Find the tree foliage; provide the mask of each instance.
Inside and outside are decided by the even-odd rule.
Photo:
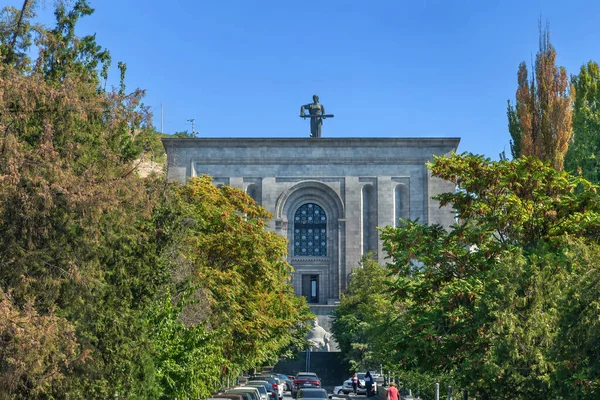
[[[120,62],[121,87],[109,90],[105,88],[110,55],[96,43],[94,35],[76,36],[77,20],[93,12],[87,1],[57,2],[55,27],[50,29],[32,24],[35,2],[25,1],[22,10],[5,9],[0,27],[0,238],[0,398],[112,398],[115,393],[127,398],[208,397],[225,376],[275,360],[291,346],[300,346],[310,319],[306,303],[294,295],[288,283],[291,268],[284,260],[286,246],[281,238],[264,230],[269,215],[240,190],[227,187],[218,190],[206,176],[187,185],[167,184],[159,177],[141,178],[134,172],[141,153],[155,149],[157,135],[151,124],[149,109],[142,104],[143,90],[125,91],[125,65]]]
[[[518,88],[516,94],[516,104],[513,109],[509,101],[507,114],[509,122],[509,130],[512,137],[511,148],[513,157],[526,156],[535,156],[545,161],[549,161],[556,169],[563,170],[564,160],[572,134],[571,120],[572,116],[572,96],[566,71],[563,67],[555,66],[556,52],[550,41],[549,29],[542,29],[540,20],[539,27],[539,47],[535,62],[534,71],[530,78],[525,61],[520,64],[518,72]]]
[[[341,351],[353,371],[379,369],[381,364],[386,364],[394,358],[390,356],[394,349],[385,349],[378,346],[377,339],[383,336],[386,329],[386,324],[397,311],[393,306],[386,284],[389,271],[374,260],[370,254],[364,256],[358,268],[354,269],[351,276],[347,292],[342,295],[339,306],[333,313],[332,331]]]
[[[285,238],[265,230],[265,220],[271,216],[242,191],[226,186],[219,188],[213,185],[210,176],[191,179],[188,185],[175,188],[174,196],[161,219],[166,222],[162,231],[172,243],[169,251],[175,282],[189,282],[194,289],[195,303],[183,309],[182,319],[187,326],[202,325],[218,334],[218,345],[221,349],[220,369],[212,376],[237,376],[240,372],[266,364],[274,364],[282,353],[291,347],[301,348],[313,317],[304,298],[295,296],[288,282],[292,268],[284,259],[287,248]]]
[[[574,311],[589,318],[598,318],[597,308],[586,308],[573,288],[582,286],[579,276],[582,271],[597,273],[597,264],[581,252],[595,254],[600,226],[600,199],[596,193],[597,187],[578,177],[570,176],[534,158],[495,162],[474,155],[455,155],[448,158],[437,158],[431,167],[433,175],[456,183],[458,191],[437,196],[441,203],[456,209],[458,223],[448,231],[440,226],[427,226],[412,220],[397,228],[387,227],[381,231],[385,249],[393,261],[389,265],[396,277],[391,288],[394,298],[402,312],[397,320],[395,334],[387,340],[398,353],[397,363],[406,369],[429,375],[451,377],[463,387],[485,398],[571,398],[574,393],[581,398],[594,398],[598,393],[591,377],[599,372],[590,355],[597,347],[593,326],[582,341],[586,343],[582,348],[575,338],[584,325],[569,325]],[[587,296],[599,295],[597,285],[587,285]],[[582,356],[580,365],[576,363],[572,351]]]
[[[186,130],[184,131],[176,132],[171,136],[174,138],[181,138],[192,139],[196,137],[196,135],[192,133],[190,133]]]
[[[0,359],[2,363],[2,372],[0,376],[1,395],[3,399],[7,393],[27,393],[34,397],[40,397],[46,392],[48,388],[59,387],[64,383],[65,377],[61,372],[64,368],[77,359],[78,347],[73,325],[68,321],[52,312],[40,315],[30,302],[21,307],[16,305],[12,299],[10,293],[4,293],[0,288]]]
[[[573,108],[573,142],[569,147],[565,161],[565,169],[571,173],[580,175],[590,181],[596,183],[600,183],[600,163],[598,159],[600,155],[600,67],[596,62],[590,61],[582,66],[578,75],[572,77],[572,85],[575,90],[576,96]]]

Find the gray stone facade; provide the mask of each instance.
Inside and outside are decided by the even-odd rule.
[[[267,138],[201,138],[197,139],[162,139],[168,155],[168,179],[184,182],[191,177],[207,174],[213,176],[215,185],[229,185],[245,191],[274,216],[269,228],[288,238],[288,258],[295,270],[291,281],[297,295],[305,295],[314,306],[323,327],[329,328],[329,321],[325,317],[346,287],[351,270],[357,267],[362,256],[370,251],[375,253],[379,263],[386,263],[376,227],[394,225],[399,217],[418,219],[424,223],[448,226],[454,222],[452,211],[442,207],[430,197],[440,193],[454,190],[453,184],[431,176],[425,164],[433,159],[433,155],[447,155],[456,150],[459,143],[458,138]],[[326,215],[320,225],[299,225],[300,211],[310,210],[303,205]],[[299,230],[311,226],[319,228],[324,234],[318,237],[310,230]],[[309,238],[302,242],[299,234],[309,232]]]

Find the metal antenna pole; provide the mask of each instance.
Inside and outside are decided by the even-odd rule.
[[[191,131],[192,135],[196,136],[195,135],[195,130],[194,125],[195,119],[191,118],[193,119],[189,119],[186,121],[191,122],[192,126],[192,133]]]

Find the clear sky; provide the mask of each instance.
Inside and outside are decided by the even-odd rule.
[[[117,61],[127,62],[127,90],[138,87],[148,89],[145,103],[153,107],[155,127],[161,130],[161,103],[164,107],[164,133],[191,130],[189,119],[195,118],[195,127],[201,137],[309,137],[309,122],[298,117],[300,105],[311,102],[312,94],[318,94],[328,113],[334,113],[336,118],[324,121],[322,137],[461,137],[459,152],[466,151],[485,155],[495,160],[503,149],[510,155],[506,113],[507,99],[515,99],[517,65],[522,61],[531,62],[538,48],[538,18],[549,22],[552,42],[557,51],[557,62],[573,75],[588,60],[600,61],[600,1],[453,0],[387,1],[326,0],[303,2],[284,0],[173,0],[90,0],[96,12],[79,23],[78,35],[96,33],[99,44],[109,49],[113,58],[111,84],[118,85]],[[52,2],[47,0],[46,10],[40,17],[49,22]],[[21,0],[9,0],[7,4],[20,5]]]

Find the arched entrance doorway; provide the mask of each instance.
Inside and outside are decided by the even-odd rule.
[[[345,237],[344,220],[344,207],[339,195],[330,187],[320,182],[312,181],[302,181],[280,195],[277,201],[275,217],[278,222],[277,226],[288,239],[288,260],[294,267],[294,272],[292,278],[292,284],[297,295],[305,296],[310,304],[333,304],[339,299],[343,276],[342,272],[342,263],[345,257],[344,250]]]

